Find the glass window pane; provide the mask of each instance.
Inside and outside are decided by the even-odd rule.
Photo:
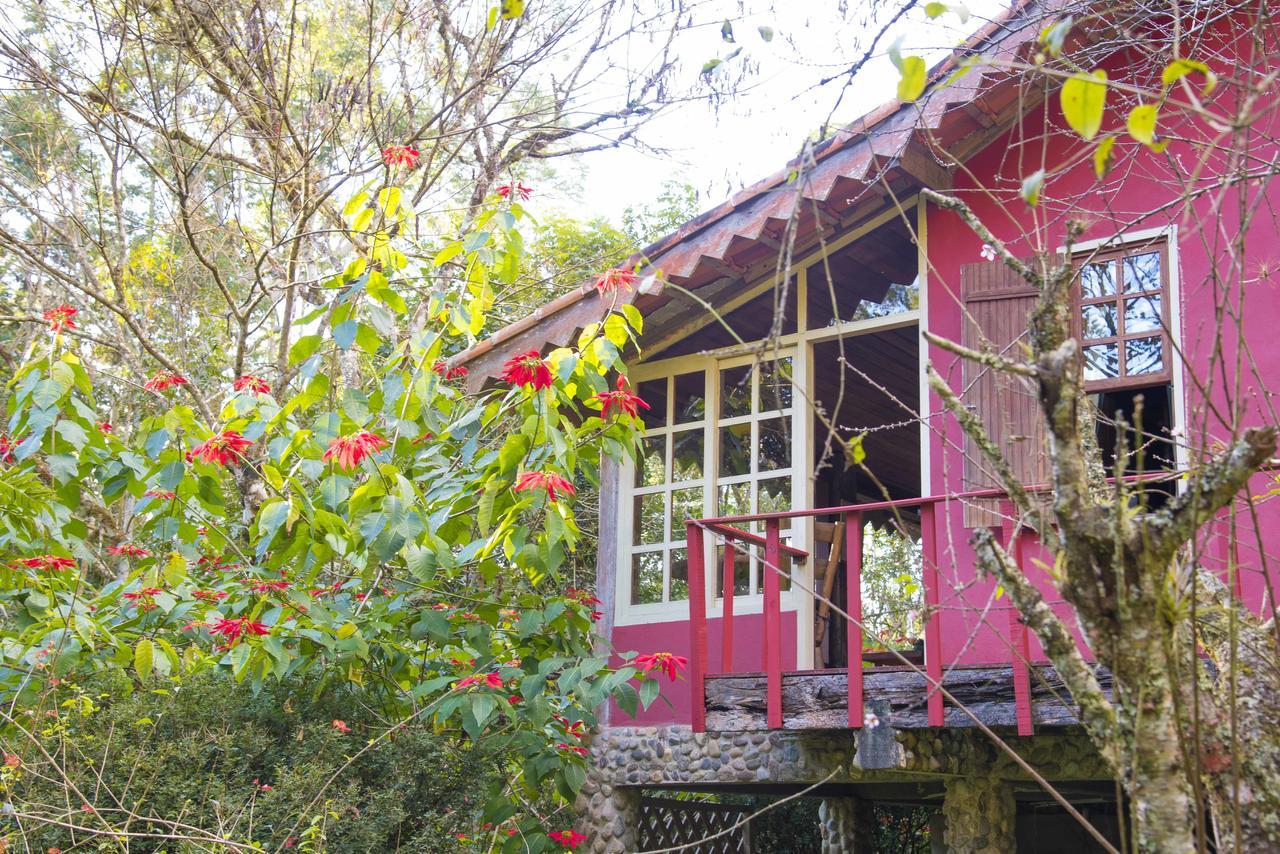
[[[794,570],[794,564],[793,559],[784,553],[781,557],[782,569],[784,574],[779,578],[779,585],[780,591],[785,592],[791,588],[791,577]],[[786,537],[783,542],[790,543],[790,538]]]
[[[689,595],[688,588],[688,568],[687,553],[685,549],[676,549],[671,552],[670,583],[668,595],[668,601],[674,601],[687,600]]]
[[[1091,381],[1112,378],[1119,376],[1119,362],[1118,349],[1115,343],[1100,345],[1093,345],[1084,348],[1084,380]]]
[[[664,378],[640,382],[635,391],[649,406],[648,410],[641,408],[639,411],[645,427],[650,429],[665,426],[667,422],[667,401],[668,379]]]
[[[1162,372],[1164,368],[1162,337],[1148,337],[1129,340],[1125,341],[1125,367],[1127,375],[1136,375]]]
[[[759,389],[760,411],[774,411],[790,407],[792,403],[792,387],[793,371],[791,357],[777,360],[768,360],[761,363],[759,373]]]
[[[758,495],[757,512],[762,513],[778,512],[791,509],[791,477],[781,477],[762,480],[758,482]],[[784,521],[783,526],[789,527]]]
[[[1081,293],[1085,299],[1116,294],[1115,273],[1115,265],[1110,262],[1084,264],[1080,270]]]
[[[678,490],[672,491],[672,540],[681,540],[685,539],[685,524],[687,520],[703,518],[703,490],[699,488]]]
[[[703,430],[700,428],[673,434],[673,481],[686,481],[702,479],[703,474]]]
[[[734,595],[748,595],[750,591],[750,579],[751,557],[745,548],[735,546],[735,555],[733,579]],[[717,580],[716,593],[717,597],[723,597],[723,588],[724,546],[717,548]]]
[[[1125,257],[1123,263],[1124,289],[1126,293],[1150,290],[1157,290],[1161,288],[1160,253],[1154,252]]]
[[[1154,294],[1125,300],[1125,312],[1124,316],[1125,332],[1130,333],[1157,330],[1161,328],[1161,295]]]
[[[751,424],[747,422],[723,427],[719,429],[720,445],[719,475],[724,477],[749,474],[751,454]]]
[[[679,424],[703,420],[705,416],[705,376],[703,371],[676,376],[674,383],[674,423]]]
[[[778,418],[759,421],[759,440],[758,471],[766,471],[787,468],[791,465],[791,435],[787,419]]]
[[[631,600],[633,604],[644,604],[661,602],[663,590],[663,552],[659,551],[646,552],[633,555],[632,580],[632,595]]]
[[[1114,302],[1086,305],[1082,307],[1083,329],[1083,339],[1091,339],[1113,337],[1118,334],[1117,308]]]
[[[636,462],[636,486],[648,486],[659,485],[666,482],[665,462],[666,436],[655,436],[642,439]]]
[[[751,414],[751,365],[745,365],[720,370],[720,418],[729,418]]]
[[[746,515],[750,514],[750,483],[738,483],[727,485],[720,485],[719,491],[716,515],[721,517]]]
[[[635,545],[660,543],[666,540],[665,531],[665,492],[635,496],[634,501],[633,541]]]

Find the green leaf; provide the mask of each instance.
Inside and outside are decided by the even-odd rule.
[[[1162,84],[1167,87],[1193,72],[1199,72],[1205,76],[1205,83],[1202,89],[1202,94],[1208,95],[1217,85],[1217,77],[1205,63],[1190,59],[1180,58],[1172,61],[1162,70]]]
[[[707,75],[712,72],[724,62],[718,58],[712,58],[705,62],[700,71],[700,74]]]
[[[761,39],[767,43],[771,42],[774,38],[775,32],[773,28],[769,26],[759,26],[757,29]]]
[[[1096,176],[1101,180],[1109,173],[1113,166],[1113,150],[1115,139],[1114,135],[1109,135],[1099,141],[1093,155],[1093,163]]]
[[[1040,169],[1025,178],[1022,183],[1020,194],[1027,204],[1033,207],[1039,203],[1045,177],[1045,171]]]
[[[171,587],[175,587],[187,578],[188,572],[188,566],[186,558],[176,551],[170,554],[164,565],[163,574],[166,583]]]
[[[77,459],[73,454],[53,454],[46,457],[47,462],[50,472],[59,484],[64,484],[76,478],[79,470]]]
[[[152,675],[154,660],[154,645],[151,640],[144,638],[135,644],[133,661],[135,670],[141,679],[146,680]]]
[[[63,387],[53,380],[47,379],[38,382],[32,393],[32,402],[38,409],[48,409],[56,406],[64,391]]]
[[[78,451],[82,449],[87,442],[88,438],[87,432],[78,423],[65,419],[61,419],[57,424],[54,431]]]
[[[1089,74],[1075,74],[1063,84],[1060,95],[1060,102],[1064,116],[1070,127],[1086,140],[1092,140],[1100,130],[1105,110],[1107,94],[1107,75],[1105,70],[1099,69]]]
[[[646,711],[657,698],[660,692],[660,686],[657,678],[645,678],[641,684],[640,691],[640,699],[641,705]]]
[[[367,192],[361,191],[352,196],[347,202],[342,211],[344,217],[349,218],[356,214],[368,201],[369,197]]]
[[[356,321],[348,319],[334,326],[332,330],[332,335],[335,342],[340,349],[345,350],[349,350],[355,342],[358,325]]]
[[[925,5],[925,13],[927,17],[932,19],[939,17],[947,11],[947,4],[934,0],[934,2],[930,2]]]
[[[904,103],[912,103],[923,93],[927,80],[927,71],[923,57],[917,56],[902,57],[900,69],[901,76],[897,89],[897,99]]]
[[[733,43],[735,42],[732,24],[727,18],[722,24],[720,32],[722,40],[728,43]]]
[[[626,682],[618,686],[614,694],[614,698],[620,709],[629,715],[633,717],[637,714],[638,710],[639,697],[638,693],[632,684]]]
[[[289,349],[289,361],[291,365],[299,364],[312,356],[321,346],[323,342],[322,336],[317,334],[300,337]]]
[[[1130,111],[1127,120],[1127,129],[1131,137],[1147,146],[1152,146],[1155,142],[1155,130],[1158,114],[1158,107],[1154,104],[1139,104]]]
[[[1069,15],[1042,29],[1038,40],[1047,48],[1051,56],[1057,57],[1062,51],[1066,36],[1069,34],[1074,22],[1072,16]]]
[[[433,260],[433,265],[437,267],[441,266],[463,252],[463,246],[461,242],[456,241],[447,245],[437,254]]]
[[[502,0],[501,5],[501,18],[509,20],[519,18],[524,14],[525,8],[525,0]]]

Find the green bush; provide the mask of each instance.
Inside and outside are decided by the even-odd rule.
[[[462,850],[456,835],[473,833],[475,816],[501,775],[501,757],[482,753],[421,727],[407,726],[344,766],[372,738],[386,730],[379,722],[376,692],[287,680],[257,692],[212,673],[168,692],[132,691],[128,684],[98,684],[82,690],[60,689],[58,714],[29,717],[23,723],[61,767],[61,771],[29,740],[5,736],[8,762],[4,774],[14,812],[3,818],[13,841],[24,837],[29,850],[125,850],[125,844],[56,826],[52,822],[101,827],[83,804],[87,801],[119,830],[129,812],[139,816],[126,829],[137,833],[168,829],[147,819],[178,821],[228,839],[302,851],[367,852]],[[221,851],[219,846],[171,840],[131,838],[129,852]]]

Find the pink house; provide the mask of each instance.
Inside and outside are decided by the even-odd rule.
[[[962,53],[994,60],[954,79],[958,57],[935,69],[920,100],[885,104],[767,178],[646,249],[640,263],[662,274],[657,286],[618,295],[646,317],[643,347],[630,364],[630,381],[649,404],[642,448],[634,461],[607,469],[602,487],[597,594],[604,602],[603,632],[616,651],[668,651],[690,659],[686,676],[635,717],[610,709],[581,805],[592,851],[640,850],[676,836],[680,806],[652,797],[657,789],[793,792],[804,789],[822,797],[824,851],[872,850],[855,842],[875,800],[942,805],[938,828],[952,851],[997,851],[1025,845],[1035,788],[973,729],[978,720],[1006,736],[1050,780],[1070,781],[1097,828],[1115,837],[1114,787],[1081,733],[1055,674],[994,583],[978,575],[968,537],[974,527],[996,528],[1062,615],[1076,625],[1048,578],[1053,557],[1014,525],[990,474],[925,379],[931,363],[981,419],[1026,484],[1048,480],[1044,432],[1034,387],[978,370],[925,340],[924,333],[1017,356],[1035,295],[960,218],[926,199],[926,189],[961,198],[1016,257],[1058,257],[1069,219],[1087,223],[1069,254],[1077,275],[1072,310],[1104,458],[1115,444],[1115,414],[1140,419],[1147,501],[1159,503],[1178,490],[1176,473],[1237,427],[1277,422],[1267,385],[1280,377],[1280,349],[1271,345],[1280,296],[1265,274],[1280,245],[1272,220],[1253,225],[1247,258],[1233,241],[1245,218],[1280,203],[1280,193],[1261,179],[1227,192],[1236,165],[1209,145],[1219,131],[1170,111],[1160,154],[1126,135],[1124,91],[1114,92],[1102,134],[1115,133],[1111,172],[1099,179],[1092,143],[1066,127],[1053,83],[1008,69],[1045,50],[1046,8],[1031,2],[977,33]],[[1261,474],[1233,513],[1201,531],[1196,551],[1258,612],[1275,611],[1277,510],[1264,500],[1273,480]],[[585,285],[463,354],[473,377],[495,376],[508,354],[562,344],[602,313],[606,301]],[[1225,56],[1246,64],[1274,60],[1247,54],[1239,22],[1227,18],[1200,31],[1211,70]],[[1117,49],[1101,60],[1112,81],[1150,82],[1164,65]],[[1052,830],[1027,851],[1088,850],[1099,843],[1056,813]],[[1229,284],[1247,278],[1247,307]],[[1091,30],[1076,48],[1106,40]],[[1198,71],[1186,79],[1199,92],[1205,81]],[[1038,184],[1035,207],[1023,198]]]

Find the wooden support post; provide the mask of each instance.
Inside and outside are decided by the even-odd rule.
[[[721,673],[733,673],[734,634],[733,630],[734,610],[734,578],[737,553],[733,540],[726,539],[724,548],[723,581],[722,656]]]
[[[862,652],[863,646],[861,579],[863,546],[862,513],[852,511],[845,516],[846,575],[846,609],[851,619],[846,631],[847,643],[848,690],[847,712],[849,728],[862,728],[864,720],[864,708]]]
[[[779,523],[777,519],[766,520],[766,541],[763,572],[764,639],[765,643],[764,653],[767,682],[767,726],[772,729],[781,729],[783,723],[782,702],[782,671],[780,585],[781,556]]]
[[[706,707],[705,694],[705,677],[707,661],[706,592],[704,567],[703,529],[696,523],[688,522],[686,532],[690,619],[690,659],[688,669],[691,698],[691,728],[693,732],[704,732]]]
[[[928,724],[932,727],[942,727],[945,720],[942,694],[936,689],[942,679],[941,625],[940,608],[940,584],[937,565],[936,503],[930,501],[921,506],[922,557],[926,607],[930,613],[925,627],[925,653],[926,673],[930,681],[927,696]]]
[[[1015,606],[1010,602],[1005,610],[1007,615],[1018,735],[1029,736],[1034,734],[1031,701],[1029,641],[1027,631]],[[1001,542],[1015,564],[1021,569],[1026,566],[1023,559],[1024,533],[1021,528],[1014,525],[1014,509],[1011,501],[1001,501]]]

